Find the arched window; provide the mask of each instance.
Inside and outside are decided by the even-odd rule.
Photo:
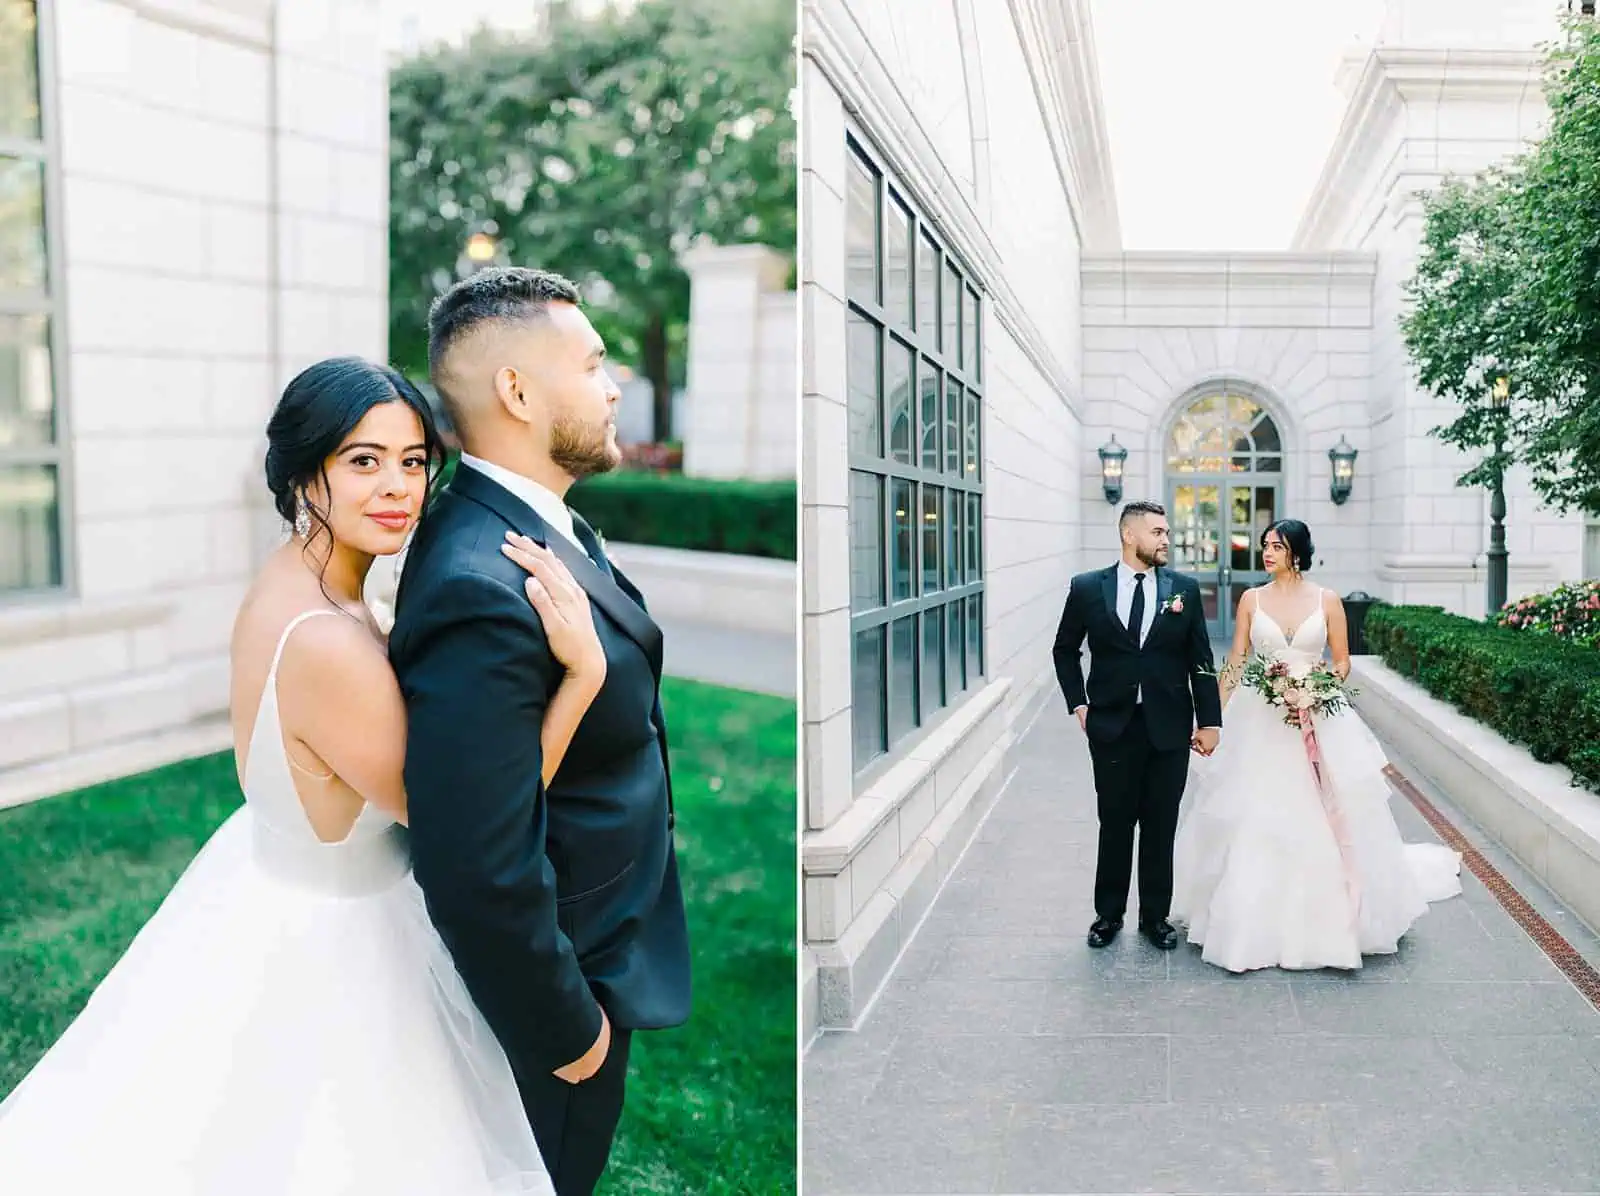
[[[1283,469],[1283,448],[1279,429],[1269,413],[1255,400],[1240,394],[1215,393],[1194,400],[1176,422],[1170,432],[1167,450],[1167,469],[1170,474],[1222,475],[1232,473],[1281,473]]]

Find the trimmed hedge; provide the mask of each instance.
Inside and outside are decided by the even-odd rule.
[[[678,474],[623,469],[578,483],[568,494],[568,503],[607,539],[653,546],[738,554],[792,561],[797,560],[797,484],[790,481],[724,481],[688,478]],[[459,458],[452,453],[435,484],[435,493],[451,479]]]
[[[797,559],[797,487],[794,481],[720,481],[624,470],[583,481],[568,494],[569,504],[609,539],[653,546],[738,554],[792,561]]]
[[[1366,615],[1365,634],[1369,647],[1392,668],[1509,739],[1527,746],[1538,760],[1566,765],[1588,787],[1600,792],[1600,652],[1555,637],[1529,634],[1447,613],[1440,607],[1378,605]]]

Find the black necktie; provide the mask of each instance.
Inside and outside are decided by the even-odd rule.
[[[1135,578],[1135,592],[1133,597],[1129,620],[1128,630],[1136,648],[1140,647],[1145,605],[1145,594],[1143,586],[1145,579],[1145,573],[1136,573]]]
[[[572,516],[574,532],[579,542],[587,554],[607,577],[613,576],[611,566],[595,532],[582,517],[575,512],[571,512]]]

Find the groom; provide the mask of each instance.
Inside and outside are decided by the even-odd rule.
[[[1078,575],[1071,582],[1054,646],[1054,662],[1062,693],[1088,736],[1096,786],[1100,829],[1094,896],[1096,916],[1088,935],[1089,947],[1106,947],[1122,929],[1138,828],[1139,928],[1146,939],[1165,951],[1177,947],[1178,933],[1168,920],[1173,888],[1173,849],[1180,801],[1186,784],[1190,748],[1208,756],[1218,744],[1221,722],[1220,698],[1199,587],[1195,579],[1164,569],[1169,557],[1169,527],[1163,507],[1149,502],[1130,502],[1119,516],[1122,559],[1108,568]],[[1080,653],[1086,637],[1090,645],[1091,667],[1086,688]]]
[[[620,464],[613,417],[619,393],[604,367],[604,345],[582,312],[572,283],[542,271],[514,268],[480,271],[437,300],[430,315],[430,371],[466,450],[452,480],[418,528],[401,580],[389,651],[409,710],[405,779],[415,877],[467,989],[506,1052],[558,1196],[589,1196],[605,1168],[623,1104],[631,1031],[682,1025],[690,1010],[690,959],[674,843],[670,775],[659,691],[664,642],[638,591],[608,558],[595,533],[563,500],[574,481]],[[509,528],[549,547],[585,590],[607,661],[605,676],[549,786],[542,782],[541,728],[564,673],[524,592],[525,572],[499,550]]]

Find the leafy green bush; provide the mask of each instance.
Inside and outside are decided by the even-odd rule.
[[[655,546],[740,554],[794,561],[797,557],[797,488],[795,482],[722,481],[688,478],[681,475],[620,471],[580,482],[569,494],[569,504],[609,539]]]
[[[1510,604],[1495,617],[1497,623],[1517,630],[1560,637],[1593,648],[1600,648],[1600,579],[1561,585],[1547,593],[1528,596]]]
[[[1529,635],[1517,630],[1446,613],[1439,607],[1379,605],[1368,613],[1364,630],[1369,647],[1396,671],[1416,681],[1432,695],[1450,703],[1514,741],[1525,744],[1538,760],[1566,765],[1587,786],[1600,792],[1600,652],[1555,636]]]

